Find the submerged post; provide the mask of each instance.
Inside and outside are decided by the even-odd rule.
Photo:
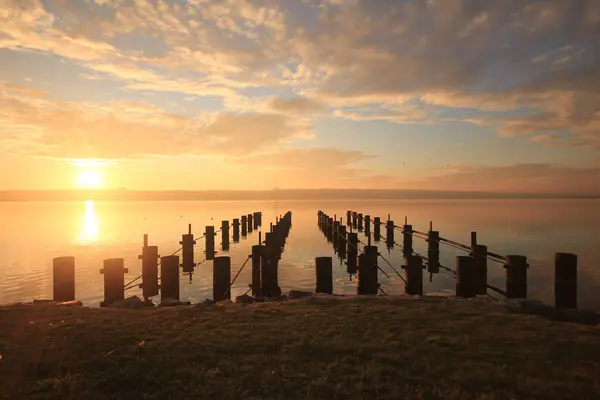
[[[75,300],[75,258],[71,256],[64,257],[53,258],[53,300],[61,302]]]
[[[364,257],[362,261],[359,265],[358,276],[358,290],[357,288],[358,295],[376,295],[379,287],[378,280],[378,269],[377,265],[378,249],[376,246],[365,246],[364,251]]]
[[[188,234],[182,234],[182,240],[178,243],[182,245],[182,269],[184,273],[192,273],[195,267],[194,254],[194,246],[196,243],[194,236],[191,232],[191,223],[188,226]]]
[[[358,228],[359,232],[362,232],[363,228],[363,215],[362,213],[358,213]]]
[[[352,216],[352,212],[349,210],[348,210],[346,215],[347,219],[346,224],[347,226],[351,226]]]
[[[205,235],[205,248],[206,260],[213,260],[215,256],[215,231],[214,226],[206,226]]]
[[[470,298],[476,296],[476,276],[475,278],[476,271],[475,260],[469,256],[456,256],[456,297]]]
[[[253,214],[248,214],[247,216],[248,230],[247,228],[248,233],[252,233],[253,231],[254,224],[253,221]]]
[[[371,231],[371,222],[370,215],[365,215],[364,219],[365,229],[365,233],[366,235],[370,235]]]
[[[406,281],[405,286],[405,293],[411,295],[423,295],[423,265],[421,256],[410,255],[405,257],[405,263],[402,267],[405,271],[405,277]]]
[[[229,231],[230,229],[228,220],[224,220],[223,222],[222,220],[221,231],[221,240],[222,250],[224,251],[228,251],[230,246],[229,241]]]
[[[231,295],[229,286],[231,277],[231,259],[227,256],[214,257],[213,268],[213,301],[217,302],[230,299]]]
[[[473,248],[472,257],[474,258],[475,270],[475,290],[477,295],[483,295],[487,294],[487,246],[475,244]]]
[[[242,231],[241,233],[242,237],[246,237],[247,235],[247,217],[248,216],[245,215],[241,216],[241,227]]]
[[[413,232],[412,225],[405,224],[403,227],[403,253],[404,257],[408,257],[413,255],[413,236],[412,238]]]
[[[373,224],[374,226],[374,238],[375,242],[379,242],[381,238],[381,221],[380,217],[375,217],[374,220]]]
[[[109,306],[115,302],[124,299],[124,275],[128,272],[128,268],[124,268],[124,262],[123,258],[115,258],[113,259],[106,259],[103,264],[104,268],[100,270],[100,273],[104,275],[104,301],[100,304],[102,308]]]
[[[577,309],[577,255],[568,253],[555,253],[555,307],[561,309]]]
[[[428,245],[428,256],[427,254],[428,262],[427,261],[428,268],[428,273],[435,274],[439,273],[440,268],[439,255],[439,232],[430,230],[428,232],[428,237],[427,241]]]
[[[158,260],[160,256],[158,254],[158,246],[147,246],[147,235],[145,235],[144,242],[144,246],[142,249],[142,254],[138,256],[138,259],[142,260],[142,282],[139,286],[142,290],[144,300],[157,295],[159,287],[158,282]]]
[[[338,246],[337,251],[340,258],[340,259],[344,259],[346,258],[347,246],[347,235],[346,226],[342,225],[340,225],[338,229],[339,238],[338,239]]]
[[[252,246],[252,281],[251,285],[252,293],[253,297],[261,297],[261,254],[265,246],[259,245]]]
[[[175,255],[170,256],[161,257],[161,300],[170,299],[180,301],[179,278],[179,256]]]
[[[351,232],[347,234],[348,238],[348,247],[347,245],[348,252],[347,263],[346,261],[347,267],[347,272],[350,274],[354,274],[357,272],[358,242],[358,234],[355,232]]]
[[[388,249],[392,249],[394,246],[394,222],[390,220],[388,220],[386,224],[386,244]]]
[[[240,239],[240,220],[236,218],[234,219],[233,220],[233,241],[234,243],[238,243]]]
[[[508,255],[506,258],[506,263],[504,267],[506,270],[506,286],[507,298],[527,298],[527,273],[528,265],[526,256],[516,255]]]
[[[333,294],[333,284],[332,261],[332,257],[317,257],[315,260],[316,282],[316,287],[315,292],[318,293]]]

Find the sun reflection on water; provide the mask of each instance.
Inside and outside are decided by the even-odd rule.
[[[79,242],[83,244],[88,244],[93,243],[98,241],[99,235],[99,225],[98,218],[96,213],[94,201],[85,201],[85,212],[80,232],[78,238]]]

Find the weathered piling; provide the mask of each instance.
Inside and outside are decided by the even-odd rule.
[[[506,298],[527,298],[527,273],[528,265],[526,256],[516,255],[507,255],[504,267],[506,270]]]
[[[403,253],[404,257],[408,257],[413,255],[413,230],[412,225],[405,224],[403,227]]]
[[[247,235],[247,229],[248,225],[247,224],[247,217],[248,216],[244,215],[242,216],[241,217],[241,233],[242,237],[246,237]]]
[[[472,254],[471,254],[474,259],[475,269],[475,291],[477,295],[483,295],[487,294],[487,246],[483,245],[479,245],[475,243],[473,249]]]
[[[261,245],[252,246],[252,251],[251,255],[252,263],[252,283],[250,286],[252,290],[252,294],[254,297],[258,297],[262,296],[261,291],[261,255],[265,247]]]
[[[405,257],[405,263],[402,267],[405,271],[405,293],[411,295],[423,295],[423,270],[424,268],[421,256],[410,255]]]
[[[348,243],[347,248],[348,254],[346,263],[347,267],[347,272],[350,274],[357,274],[358,252],[358,234],[355,232],[349,232],[347,235],[348,239]]]
[[[439,254],[439,232],[430,230],[428,232],[427,245],[428,243],[428,254],[427,256],[428,260],[427,265],[428,269],[428,273],[433,274],[438,274],[440,269]]]
[[[340,240],[339,233],[339,229],[340,225],[338,221],[333,220],[333,230],[332,239],[334,252],[337,252],[339,246]]]
[[[194,254],[194,246],[196,243],[194,236],[191,232],[191,223],[188,226],[188,234],[182,235],[182,240],[178,243],[182,245],[182,269],[184,273],[192,273],[195,267]]]
[[[359,232],[362,232],[363,230],[363,215],[362,213],[358,213],[357,217],[358,219],[358,228]]]
[[[261,255],[261,282],[262,286],[261,291],[263,297],[273,297],[281,295],[281,290],[278,285],[278,252],[274,247],[274,245],[267,244]],[[271,238],[268,236],[273,234],[273,233],[266,233],[266,242],[269,243]]]
[[[386,223],[386,245],[388,249],[392,249],[393,248],[395,243],[394,238],[394,221],[390,220],[389,219]]]
[[[215,256],[215,231],[214,226],[206,226],[205,229],[205,248],[206,260],[213,260]]]
[[[239,243],[240,239],[240,220],[236,218],[237,219],[233,219],[233,238],[232,238],[234,243]]]
[[[230,229],[228,220],[224,220],[223,222],[222,220],[221,231],[221,246],[223,251],[228,251],[230,246],[229,239],[229,233]]]
[[[75,258],[71,256],[66,256],[64,257],[58,257],[53,259],[53,301],[68,301],[75,300]]]
[[[358,226],[358,214],[357,212],[353,212],[352,215],[352,225],[355,230]]]
[[[179,256],[175,255],[161,257],[161,283],[160,288],[161,300],[169,299],[180,300],[179,277]]]
[[[100,273],[104,275],[104,301],[100,304],[102,308],[109,306],[115,302],[124,299],[124,275],[128,272],[128,268],[124,268],[124,262],[123,258],[115,258],[113,259],[106,259],[103,264],[104,268],[100,270]]]
[[[381,238],[381,221],[380,217],[375,217],[374,220],[373,224],[374,238],[375,242],[379,242]]]
[[[252,233],[253,231],[254,225],[253,218],[253,214],[248,214],[247,217],[247,223],[248,225],[247,229],[248,233]]]
[[[327,238],[328,242],[332,243],[333,241],[333,218],[329,217],[327,223]]]
[[[332,261],[332,257],[317,257],[315,260],[316,282],[316,287],[315,292],[318,293],[333,294],[333,282]]]
[[[377,246],[365,246],[364,251],[364,256],[362,261],[359,265],[358,274],[358,287],[357,291],[358,295],[370,295],[377,294],[379,286],[378,281],[378,268],[377,264],[378,250]]]
[[[346,258],[347,250],[347,230],[346,226],[342,225],[340,226],[339,227],[339,243],[337,251],[338,253],[339,258],[343,260],[344,259]]]
[[[561,309],[577,309],[577,255],[568,253],[555,253],[555,307]]]
[[[138,256],[138,259],[142,260],[142,282],[139,286],[142,290],[143,297],[146,299],[158,295],[158,291],[159,287],[158,282],[158,260],[160,256],[158,254],[158,246],[148,246],[147,235],[144,235],[144,245],[142,249],[142,254]]]
[[[231,260],[229,256],[220,256],[214,258],[213,267],[213,301],[216,302],[226,300],[231,298],[231,294],[229,288],[231,277]]]
[[[371,231],[371,219],[370,215],[365,215],[364,218],[364,227],[365,235],[370,235]]]
[[[349,210],[348,210],[346,215],[347,219],[346,224],[347,226],[351,226],[352,222],[352,212]]]
[[[476,268],[474,258],[469,256],[456,256],[456,297],[470,298],[476,296]]]

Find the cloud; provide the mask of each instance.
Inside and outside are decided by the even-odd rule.
[[[459,166],[447,169],[448,172],[440,173],[410,184],[421,189],[460,190],[468,190],[498,192],[578,194],[589,195],[600,195],[600,167],[570,167],[539,163],[522,163],[513,165],[497,166]]]
[[[142,102],[120,101],[101,103],[85,103],[57,102],[39,97],[43,93],[30,92],[26,89],[4,84],[0,93],[0,132],[4,141],[20,148],[22,152],[33,155],[70,159],[86,158],[103,159],[119,159],[140,157],[146,155],[161,155],[170,156],[186,154],[221,156],[227,157],[253,154],[257,152],[271,150],[291,140],[303,140],[309,136],[311,126],[304,121],[293,120],[281,114],[267,113],[215,113],[196,118],[169,113],[154,105]]]

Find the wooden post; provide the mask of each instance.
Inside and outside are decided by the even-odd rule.
[[[477,233],[473,231],[471,233],[471,247],[474,251],[476,244],[477,246]]]
[[[405,293],[411,295],[423,295],[423,271],[424,267],[420,256],[411,255],[406,257],[405,258],[405,263],[402,267],[405,271]]]
[[[378,249],[376,246],[365,246],[364,251],[364,257],[361,264],[359,264],[358,277],[358,289],[357,291],[358,295],[370,295],[377,294],[379,286],[378,281],[378,269],[377,265]]]
[[[231,295],[229,288],[231,277],[231,260],[229,256],[220,256],[214,258],[213,267],[213,301],[217,302],[230,299]]]
[[[371,231],[371,224],[370,215],[365,215],[364,219],[365,227],[365,233],[366,235],[370,235]]]
[[[333,228],[332,239],[334,252],[337,252],[339,245],[339,222],[335,220],[333,222]]]
[[[506,286],[507,298],[527,298],[527,272],[528,266],[526,257],[519,255],[508,255],[506,258],[506,263],[504,267],[506,270]]]
[[[222,250],[224,251],[228,251],[230,246],[229,239],[229,231],[230,229],[228,220],[224,220],[223,222],[222,220],[221,233],[221,240]]]
[[[555,307],[561,309],[577,309],[577,255],[568,253],[555,253]]]
[[[340,224],[339,229],[338,251],[339,256],[342,260],[346,258],[347,246],[347,235],[346,226]]]
[[[161,300],[170,299],[178,301],[180,300],[179,280],[179,256],[175,255],[170,256],[161,257]]]
[[[373,226],[374,224],[374,238],[375,242],[379,242],[381,238],[381,221],[380,217],[376,217],[375,216]]]
[[[476,297],[476,277],[475,279],[476,269],[474,259],[469,256],[456,256],[456,296],[466,298]]]
[[[405,224],[403,227],[403,253],[404,257],[408,257],[413,255],[413,240],[412,233],[413,235],[412,225]]]
[[[332,243],[333,241],[333,218],[328,218],[327,227],[327,236],[328,242]]]
[[[206,260],[213,260],[215,256],[215,231],[214,226],[206,226],[205,231],[205,248]]]
[[[474,258],[475,270],[475,290],[477,295],[483,295],[487,294],[487,246],[479,245],[475,243],[473,248],[472,257]]]
[[[191,223],[188,227],[188,234],[181,235],[183,240],[178,243],[182,245],[182,269],[184,273],[192,273],[195,267],[194,254],[194,246],[196,243],[194,236],[191,232]]]
[[[333,282],[332,261],[332,257],[317,257],[315,260],[316,282],[316,287],[315,292],[320,293],[333,294]]]
[[[248,230],[247,228],[248,233],[252,233],[253,231],[254,224],[253,221],[253,214],[248,214],[247,216]]]
[[[100,304],[102,308],[109,306],[115,302],[124,299],[124,275],[128,272],[128,268],[124,268],[124,260],[121,258],[116,258],[114,259],[108,259],[104,260],[104,268],[100,270],[100,273],[104,275],[104,301]]]
[[[241,234],[244,239],[247,235],[247,228],[248,226],[247,221],[247,217],[248,216],[245,215],[241,216],[241,230],[242,230]]]
[[[240,220],[236,218],[237,219],[233,219],[233,242],[235,243],[239,243],[240,239]]]
[[[439,273],[440,268],[439,257],[439,232],[430,230],[428,233],[428,237],[427,241],[428,245],[428,273],[435,274]]]
[[[354,229],[356,229],[358,225],[358,214],[357,212],[353,212],[352,215],[352,225]]]
[[[388,249],[392,249],[394,246],[394,221],[388,220],[386,224],[386,244]]]
[[[262,296],[267,297],[281,296],[281,290],[278,285],[278,271],[277,250],[267,244],[261,255],[261,270]]]
[[[347,226],[351,226],[352,220],[352,213],[349,209],[349,211],[347,211],[347,216],[346,214],[347,219],[346,224]]]
[[[146,236],[144,241],[145,245],[142,249],[142,254],[138,256],[138,259],[142,260],[142,282],[139,286],[142,290],[144,300],[157,295],[159,287],[158,282],[158,260],[160,256],[158,254],[158,246],[147,246],[147,236]]]
[[[363,215],[362,213],[358,213],[358,228],[359,232],[362,232],[363,228]]]
[[[357,274],[357,265],[358,249],[357,251],[358,243],[358,234],[355,232],[351,232],[347,234],[348,238],[348,256],[346,264],[347,266],[347,272],[350,274]]]
[[[61,302],[75,300],[75,258],[70,256],[53,258],[53,300]]]
[[[252,295],[255,297],[261,297],[261,256],[264,246],[260,245],[252,246],[252,284],[250,285],[252,289]]]

